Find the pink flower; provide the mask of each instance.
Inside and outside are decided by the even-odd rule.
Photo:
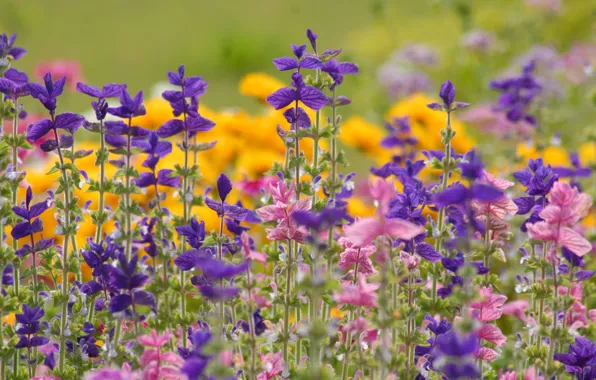
[[[369,184],[369,193],[374,201],[378,203],[378,211],[380,215],[384,215],[388,212],[389,202],[396,196],[396,191],[393,183],[381,179],[377,179],[377,180]]]
[[[266,355],[261,354],[260,358],[263,365],[264,371],[257,375],[257,380],[270,380],[281,374],[285,366],[283,359],[283,353],[280,352],[276,353],[270,353]]]
[[[271,195],[275,204],[265,206],[255,210],[257,214],[264,222],[273,221],[278,221],[278,225],[274,228],[270,228],[266,229],[267,237],[270,240],[294,240],[301,243],[305,241],[307,235],[305,231],[299,227],[291,218],[292,213],[296,211],[307,211],[311,209],[312,205],[312,198],[310,197],[290,203],[290,199],[294,196],[294,188],[293,183],[288,187],[285,182],[280,180],[275,183],[271,183],[269,187]]]
[[[72,91],[76,90],[76,83],[84,81],[84,80],[80,63],[74,60],[53,60],[55,61],[43,62],[36,65],[34,69],[34,75],[41,81],[46,73],[50,72],[54,78],[58,78],[66,77],[67,84]]]
[[[499,319],[503,313],[503,306],[507,298],[506,296],[493,294],[492,285],[487,287],[481,287],[480,294],[483,300],[472,302],[470,308],[473,312],[473,316],[477,318],[482,322],[488,322]]]
[[[476,359],[480,360],[489,361],[487,362],[493,361],[497,359],[499,355],[496,351],[490,348],[485,347],[481,347],[475,354]]]
[[[343,243],[347,245],[346,249],[340,254],[340,258],[338,266],[343,270],[348,270],[352,267],[357,267],[359,273],[367,276],[377,272],[372,263],[370,256],[376,252],[376,248],[374,245],[370,244],[364,247],[360,248],[353,247],[350,241],[342,237],[339,241],[340,245]]]
[[[503,306],[503,314],[508,315],[512,315],[518,318],[522,321],[525,322],[527,318],[525,312],[529,307],[528,301],[523,300],[513,301],[508,303]]]
[[[501,331],[497,326],[487,323],[482,326],[476,333],[479,339],[483,339],[498,346],[502,346],[506,344],[507,338]]]
[[[137,380],[141,378],[136,372],[130,372],[130,369],[124,367],[121,369],[112,368],[108,367],[103,367],[99,369],[89,372],[85,374],[84,380],[103,380],[107,379],[114,380]]]
[[[534,239],[554,242],[559,246],[564,246],[577,255],[581,257],[592,250],[590,242],[583,237],[577,232],[570,228],[586,215],[592,204],[592,199],[584,193],[580,193],[577,189],[566,183],[559,181],[554,184],[549,197],[550,204],[545,207],[539,215],[544,221],[527,225],[529,235]]]
[[[499,371],[498,380],[516,380],[516,372],[514,371],[508,371],[505,373],[504,374],[502,369]]]
[[[152,347],[152,349],[145,350],[142,355],[139,362],[143,367],[143,380],[158,380],[162,379],[171,380],[178,380],[181,376],[180,369],[184,362],[176,353],[169,351],[165,352],[161,352],[161,347],[168,343],[172,337],[168,330],[164,335],[158,335],[156,331],[152,330],[150,336],[146,335],[140,336],[137,340],[140,345],[147,347]]]
[[[262,189],[265,189],[271,186],[275,181],[279,181],[276,177],[268,176],[264,176],[254,180],[246,178],[242,180],[236,182],[236,187],[242,192],[247,195],[251,197],[255,197],[260,195]]]
[[[495,201],[490,202],[474,201],[472,203],[476,216],[481,216],[485,218],[488,214],[490,218],[503,219],[507,215],[514,215],[518,212],[518,207],[505,193],[503,196]],[[501,190],[505,190],[515,184],[509,181],[497,178],[484,170],[484,178],[481,182],[492,186]],[[498,229],[504,229],[502,228],[491,228],[491,230]],[[507,225],[505,222],[505,229]]]
[[[588,311],[588,316],[593,323],[596,323],[596,309],[592,309]]]
[[[535,130],[533,125],[521,119],[519,122],[512,122],[508,120],[504,112],[494,112],[494,106],[490,104],[481,104],[473,107],[463,113],[460,117],[463,121],[466,121],[478,127],[484,131],[499,137],[515,136],[528,137],[532,136]]]
[[[267,255],[263,253],[257,252],[252,250],[250,243],[250,238],[244,231],[241,235],[242,251],[245,258],[249,260],[253,260],[258,261],[262,263],[266,263],[267,259]]]
[[[420,256],[414,254],[410,254],[404,251],[401,251],[399,255],[399,260],[405,263],[408,270],[409,271],[411,271],[415,269],[418,265],[420,261]]]
[[[374,283],[366,283],[365,277],[361,275],[357,284],[353,284],[352,282],[344,282],[342,285],[342,292],[335,295],[336,301],[341,304],[348,304],[367,307],[377,307],[377,296],[375,292],[379,287],[379,285]]]
[[[356,245],[361,247],[370,244],[377,236],[388,235],[394,238],[409,240],[423,232],[423,228],[407,221],[400,219],[385,219],[382,217],[368,217],[359,220],[344,228],[346,237]]]

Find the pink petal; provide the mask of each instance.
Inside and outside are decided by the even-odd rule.
[[[384,231],[389,235],[394,238],[409,240],[422,233],[424,230],[423,228],[410,222],[400,219],[389,219],[386,223],[384,227]]]
[[[495,350],[485,347],[481,347],[475,355],[477,359],[481,360],[490,361],[488,362],[493,361],[497,359],[499,355],[498,354]]]
[[[559,244],[563,245],[571,251],[577,255],[581,257],[588,253],[592,250],[592,246],[589,241],[573,230],[565,227],[561,229],[560,234],[559,240]]]
[[[140,360],[140,364],[144,366],[147,365],[152,362],[155,361],[159,360],[159,354],[157,350],[151,349],[143,352],[143,353]]]
[[[479,338],[495,344],[498,346],[502,346],[506,344],[507,338],[501,331],[497,326],[490,324],[485,324],[477,331],[477,335]]]
[[[260,219],[266,222],[271,221],[282,219],[286,217],[286,206],[279,203],[278,204],[265,206],[255,210]]]
[[[295,211],[307,211],[311,209],[312,207],[312,199],[313,198],[309,197],[308,198],[297,201],[293,204],[291,206],[290,210],[290,214],[294,212]]]
[[[384,226],[377,218],[370,217],[366,218],[363,218],[344,228],[346,238],[348,238],[354,245],[362,247],[371,243],[379,235],[383,234],[384,230],[383,231]]]
[[[525,312],[529,307],[529,303],[524,300],[519,300],[517,301],[513,301],[508,303],[503,306],[503,314],[516,316],[516,317],[525,322],[526,318]]]

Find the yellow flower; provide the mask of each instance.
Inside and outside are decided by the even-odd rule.
[[[520,143],[517,147],[517,155],[525,162],[531,159],[543,158],[545,164],[549,164],[553,166],[570,166],[569,154],[564,148],[557,146],[550,146],[541,151],[537,150],[534,144]]]
[[[164,98],[153,98],[144,102],[145,107],[147,112],[146,115],[141,116],[134,119],[134,124],[150,130],[156,130],[167,121],[174,118],[170,104]]]
[[[348,146],[359,150],[370,155],[375,156],[384,149],[380,146],[380,144],[384,134],[382,130],[379,126],[368,122],[360,116],[354,116],[349,118],[346,122],[341,125],[339,140],[344,144]]]
[[[240,94],[257,98],[259,101],[264,103],[266,98],[267,97],[280,88],[284,87],[283,83],[277,79],[265,73],[250,73],[243,77],[239,85]]]
[[[388,112],[386,116],[388,120],[398,117],[403,117],[408,116],[412,127],[412,133],[418,140],[418,148],[425,150],[443,149],[443,145],[441,139],[440,131],[445,128],[446,122],[446,117],[444,113],[431,110],[426,105],[434,101],[422,94],[415,94],[394,105]],[[471,149],[475,143],[467,134],[463,125],[452,117],[451,122],[451,127],[457,133],[452,141],[452,145],[455,151],[462,153]]]
[[[596,143],[592,142],[588,142],[581,145],[579,149],[579,153],[580,161],[583,166],[587,166],[596,162]]]
[[[347,200],[348,206],[347,204],[347,209],[350,215],[357,215],[363,217],[374,216],[376,208],[371,204],[367,204],[361,199],[356,197],[352,197]]]
[[[15,322],[15,313],[11,313],[2,317],[1,323],[5,323],[14,326]]]

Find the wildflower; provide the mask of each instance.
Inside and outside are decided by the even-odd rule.
[[[31,205],[33,194],[30,185],[27,189],[26,200],[22,206],[14,206],[13,211],[16,215],[24,220],[14,226],[11,232],[13,239],[20,239],[24,237],[28,237],[43,230],[43,225],[42,220],[38,217],[53,205],[53,194],[45,200]],[[38,242],[38,245],[48,245],[42,241]],[[39,248],[39,246],[34,247],[29,247],[29,249]],[[24,251],[25,254],[30,252]]]
[[[549,199],[550,203],[538,214],[543,221],[527,225],[528,231],[532,238],[540,240],[556,242],[558,246],[564,246],[575,254],[581,257],[592,250],[592,245],[584,238],[571,228],[575,224],[583,217],[587,214],[592,204],[592,199],[587,195],[583,193],[580,194],[576,188],[572,188],[568,183],[556,182],[553,187]]]
[[[112,269],[110,277],[111,285],[118,289],[128,292],[119,294],[111,298],[108,309],[112,313],[120,312],[126,310],[133,304],[150,306],[155,309],[155,302],[154,295],[144,290],[139,289],[147,282],[149,276],[142,273],[137,273],[138,256],[134,255],[128,262],[124,253],[120,253],[117,258],[120,266]]]
[[[344,251],[340,255],[340,259],[338,265],[340,269],[347,270],[352,267],[357,268],[357,273],[353,273],[356,276],[360,274],[367,276],[377,273],[370,258],[376,251],[376,248],[373,243],[362,247],[355,246],[349,239],[343,237],[339,239],[338,243],[344,247]]]
[[[195,218],[191,218],[190,225],[183,226],[179,226],[175,227],[177,233],[181,235],[186,237],[188,244],[195,249],[199,249],[202,245],[206,235],[205,225],[204,221],[198,222]]]
[[[232,183],[226,175],[222,173],[218,178],[217,182],[218,186],[218,194],[222,202],[217,202],[209,197],[205,197],[205,204],[211,209],[217,212],[218,217],[222,217],[226,216],[233,219],[244,220],[248,214],[248,210],[240,206],[230,204],[225,202],[226,197],[232,191]]]
[[[429,109],[436,110],[442,110],[446,112],[450,112],[468,107],[470,103],[455,102],[455,88],[451,81],[447,80],[441,86],[439,95],[443,101],[443,105],[436,103],[431,103],[427,105]]]
[[[288,87],[282,88],[276,91],[267,98],[267,102],[277,110],[284,108],[294,102],[301,102],[306,106],[314,110],[319,110],[328,103],[326,95],[318,89],[314,87],[305,84],[301,74],[298,71],[292,74],[293,88]]]
[[[516,77],[490,82],[491,89],[496,90],[502,93],[499,99],[496,109],[499,111],[505,111],[508,119],[513,122],[517,122],[523,120],[533,125],[536,125],[535,117],[528,113],[533,100],[540,94],[542,88],[532,75],[535,65],[534,61],[524,66],[522,76]]]
[[[20,98],[30,95],[30,90],[28,84],[28,78],[26,74],[15,69],[12,68],[7,70],[4,74],[4,78],[0,78],[0,93],[4,94],[8,97],[16,101]]]
[[[83,80],[81,65],[78,61],[72,60],[53,60],[55,61],[43,62],[38,63],[34,68],[34,74],[39,80],[43,77],[45,73],[50,73],[54,76],[61,77],[65,77],[72,90],[76,89],[75,84]]]
[[[473,355],[477,349],[477,338],[472,334],[460,337],[454,330],[440,335],[436,338],[435,345],[439,360],[434,362],[441,372],[450,379],[471,378],[477,377],[477,368],[473,360]]]
[[[461,42],[464,47],[470,51],[475,53],[484,54],[491,52],[494,48],[496,37],[490,32],[483,30],[473,30],[468,32],[462,37]]]
[[[134,117],[141,116],[146,114],[146,110],[143,104],[143,92],[139,91],[134,98],[131,97],[127,90],[123,88],[120,93],[119,97],[121,105],[118,107],[110,107],[106,110],[109,114],[125,119],[129,119]]]
[[[340,63],[333,59],[328,61],[321,67],[321,71],[328,73],[334,81],[334,85],[340,85],[343,81],[343,75],[350,74],[358,74],[359,70],[357,65],[353,63],[349,62],[344,62]]]
[[[581,186],[578,180],[580,178],[586,178],[591,176],[592,170],[590,167],[584,167],[581,162],[579,156],[577,152],[573,152],[568,156],[570,157],[571,167],[554,167],[552,172],[560,178],[571,178],[571,185],[581,191]]]
[[[77,91],[97,99],[97,100],[92,101],[92,108],[94,109],[98,121],[106,118],[109,106],[107,102],[108,98],[120,97],[121,93],[126,90],[126,85],[114,84],[107,84],[103,86],[101,90],[99,88],[87,85],[79,81],[76,85]]]
[[[42,346],[48,343],[49,339],[46,337],[35,335],[41,331],[41,320],[45,314],[44,310],[39,307],[30,307],[26,304],[23,304],[22,310],[22,314],[15,314],[16,320],[19,324],[17,327],[16,332],[19,336],[19,341],[15,346],[15,348],[30,348]]]
[[[306,234],[299,228],[297,222],[292,218],[292,214],[298,211],[307,211],[311,209],[312,205],[312,198],[308,197],[300,200],[290,201],[295,196],[294,185],[293,181],[288,188],[284,180],[279,180],[275,185],[271,183],[269,188],[274,204],[262,207],[254,211],[264,222],[273,221],[277,221],[278,223],[275,229],[266,229],[268,239],[273,240],[286,240],[291,239],[300,242],[304,242],[306,238]]]
[[[266,355],[261,354],[260,358],[263,365],[264,371],[258,374],[257,380],[273,380],[284,371],[286,365],[285,365],[282,352],[275,353],[269,353]]]
[[[143,346],[150,349],[145,349],[140,359],[140,365],[144,366],[143,371],[143,378],[148,379],[175,378],[180,376],[180,368],[184,362],[178,355],[171,351],[162,352],[162,347],[170,341],[172,335],[167,331],[162,336],[158,335],[156,331],[152,330],[150,336],[144,335],[137,338],[138,343]]]
[[[493,293],[492,286],[482,287],[480,291],[481,300],[470,303],[470,308],[472,311],[472,315],[484,323],[493,321],[500,318],[503,313],[503,306],[507,298],[506,296],[494,294]]]
[[[570,345],[567,354],[563,353],[558,353],[554,355],[554,359],[564,364],[567,372],[575,375],[580,380],[591,379],[596,377],[596,345],[588,339],[581,337],[575,337],[575,344]]]
[[[28,87],[32,97],[40,101],[49,112],[54,112],[56,108],[57,97],[63,93],[66,77],[62,77],[53,83],[51,73],[47,73],[44,77],[44,86],[36,83],[28,83]]]
[[[0,59],[4,59],[8,56],[10,56],[12,60],[17,60],[21,58],[26,52],[24,48],[16,46],[15,45],[17,34],[15,33],[9,37],[8,37],[6,33],[2,33],[0,36]]]
[[[375,283],[367,283],[364,276],[360,274],[359,281],[355,284],[350,281],[343,283],[341,293],[336,293],[335,297],[336,303],[345,304],[368,307],[377,307],[377,296],[376,291],[379,287],[379,285]]]

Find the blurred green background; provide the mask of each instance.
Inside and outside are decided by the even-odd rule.
[[[0,15],[0,32],[18,32],[18,45],[28,49],[28,53],[16,66],[30,73],[37,62],[58,59],[73,59],[81,62],[84,79],[95,85],[111,82],[128,83],[131,89],[149,91],[156,82],[166,80],[165,72],[185,63],[191,75],[201,75],[211,84],[203,102],[211,108],[230,107],[254,108],[256,101],[238,94],[239,79],[247,73],[258,71],[271,74],[288,82],[288,73],[278,73],[270,62],[274,57],[291,54],[289,43],[306,43],[305,30],[310,27],[320,36],[319,46],[323,48],[344,48],[342,59],[355,61],[360,65],[361,75],[348,79],[342,92],[354,99],[354,105],[345,112],[355,112],[379,122],[389,102],[377,79],[377,69],[396,48],[412,42],[422,42],[440,53],[440,65],[428,71],[437,88],[444,79],[451,78],[458,88],[458,99],[475,102],[497,97],[487,89],[488,81],[509,65],[511,58],[522,53],[537,43],[550,45],[563,52],[575,41],[594,40],[595,2],[590,0],[563,0],[561,11],[554,15],[541,13],[528,7],[524,0],[417,0],[353,0],[335,1],[307,0],[209,1],[107,0],[96,2],[73,0],[41,1],[3,0]],[[482,61],[462,51],[460,41],[463,31],[477,28],[493,31],[497,36],[499,52]],[[70,106],[85,110],[88,99],[77,97]],[[582,93],[574,95],[582,102],[588,97]]]

